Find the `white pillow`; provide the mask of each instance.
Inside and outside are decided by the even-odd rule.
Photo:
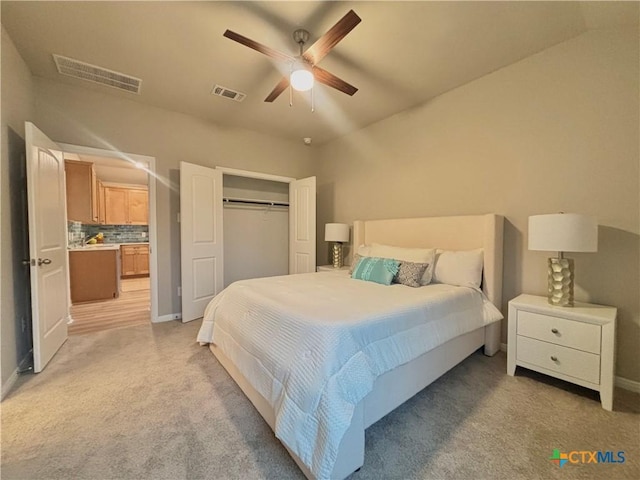
[[[370,247],[369,252],[369,256],[394,259],[401,261],[416,263],[428,263],[429,265],[422,277],[420,281],[420,285],[426,285],[430,283],[432,279],[436,252],[435,249],[419,248],[407,248],[373,243]]]
[[[436,254],[433,275],[433,283],[444,283],[457,286],[465,286],[475,288],[479,288],[482,280],[483,260],[483,249],[475,249],[477,250],[459,251],[453,251],[439,250]]]
[[[355,253],[361,256],[362,257],[368,257],[372,256],[370,253],[371,249],[371,245],[360,245],[357,249]]]

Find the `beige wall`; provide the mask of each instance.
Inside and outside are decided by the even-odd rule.
[[[19,363],[23,359],[26,342],[21,331],[19,319],[16,318],[16,311],[14,300],[13,245],[11,222],[11,203],[9,183],[10,177],[10,162],[22,162],[21,154],[25,147],[13,148],[18,141],[24,139],[24,122],[32,117],[34,99],[32,78],[29,70],[2,26],[1,49],[1,134],[0,193],[1,197],[0,230],[2,248],[0,249],[1,285],[1,317],[0,328],[1,350],[1,380],[3,389]]]
[[[617,375],[640,382],[639,233],[639,58],[637,30],[593,30],[445,94],[417,108],[408,110],[326,145],[319,150],[318,195],[318,232],[327,221],[350,222],[357,219],[486,213],[495,212],[506,216],[503,309],[506,313],[506,302],[520,293],[546,294],[546,252],[527,251],[527,221],[528,215],[564,211],[596,215],[600,225],[599,252],[591,254],[570,254],[576,261],[577,299],[612,305],[619,307]],[[327,245],[318,234],[319,262],[326,263]],[[503,322],[503,338],[506,342],[506,322]]]
[[[180,246],[177,216],[179,209],[179,162],[184,161],[207,166],[224,166],[299,178],[307,176],[311,173],[311,151],[301,143],[288,141],[253,132],[220,126],[186,115],[144,105],[135,101],[107,95],[87,89],[72,87],[39,78],[35,82],[37,97],[35,124],[55,141],[99,148],[112,148],[129,153],[154,156],[160,180],[157,191],[157,213],[159,292],[159,316],[182,312],[177,292],[180,282]],[[213,97],[211,108],[215,108],[215,101],[224,101]]]
[[[638,45],[636,31],[592,31],[445,94],[420,107],[406,111],[320,148],[310,149],[297,143],[238,129],[229,129],[191,117],[84,89],[33,78],[2,29],[2,378],[3,384],[16,367],[16,334],[11,279],[10,219],[7,214],[7,125],[23,136],[23,120],[31,119],[55,141],[156,156],[158,173],[165,183],[158,187],[159,313],[164,315],[181,311],[176,289],[179,284],[178,170],[180,160],[211,166],[218,165],[296,177],[318,174],[318,262],[327,263],[323,226],[328,221],[350,222],[354,219],[495,212],[506,215],[504,302],[521,292],[544,294],[546,253],[526,250],[527,217],[531,214],[570,211],[597,215],[601,228],[598,254],[576,254],[577,298],[619,307],[618,375],[640,382],[639,231]]]

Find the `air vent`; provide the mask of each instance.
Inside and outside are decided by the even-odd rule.
[[[53,54],[54,59],[59,73],[65,75],[89,81],[132,93],[140,94],[142,80],[128,75],[86,63],[70,58]]]
[[[211,94],[215,95],[234,100],[240,102],[244,100],[247,94],[241,92],[235,91],[225,87],[216,84],[211,92]]]

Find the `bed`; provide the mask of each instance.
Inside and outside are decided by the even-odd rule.
[[[364,430],[410,398],[482,346],[486,355],[496,354],[500,345],[500,316],[486,319],[487,305],[501,307],[503,218],[497,214],[484,215],[362,221],[354,222],[353,245],[383,244],[409,248],[435,248],[452,251],[481,250],[483,264],[481,290],[440,284],[413,289],[403,286],[382,286],[351,279],[346,272],[315,273],[238,282],[217,295],[207,309],[197,340],[206,344],[262,415],[308,478],[344,479],[364,464]],[[417,320],[426,311],[432,311],[428,324]],[[366,298],[366,308],[363,302],[346,302],[350,298]],[[365,330],[361,319],[363,309],[367,313]],[[417,343],[427,345],[418,350]]]

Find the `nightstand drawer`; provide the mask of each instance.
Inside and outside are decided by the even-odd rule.
[[[600,356],[598,355],[560,346],[526,337],[517,336],[517,362],[524,362],[541,368],[573,377],[595,384],[600,384]]]
[[[544,315],[521,310],[517,314],[517,334],[535,339],[592,353],[599,354],[601,347],[601,327],[598,325],[561,318],[549,315]]]

